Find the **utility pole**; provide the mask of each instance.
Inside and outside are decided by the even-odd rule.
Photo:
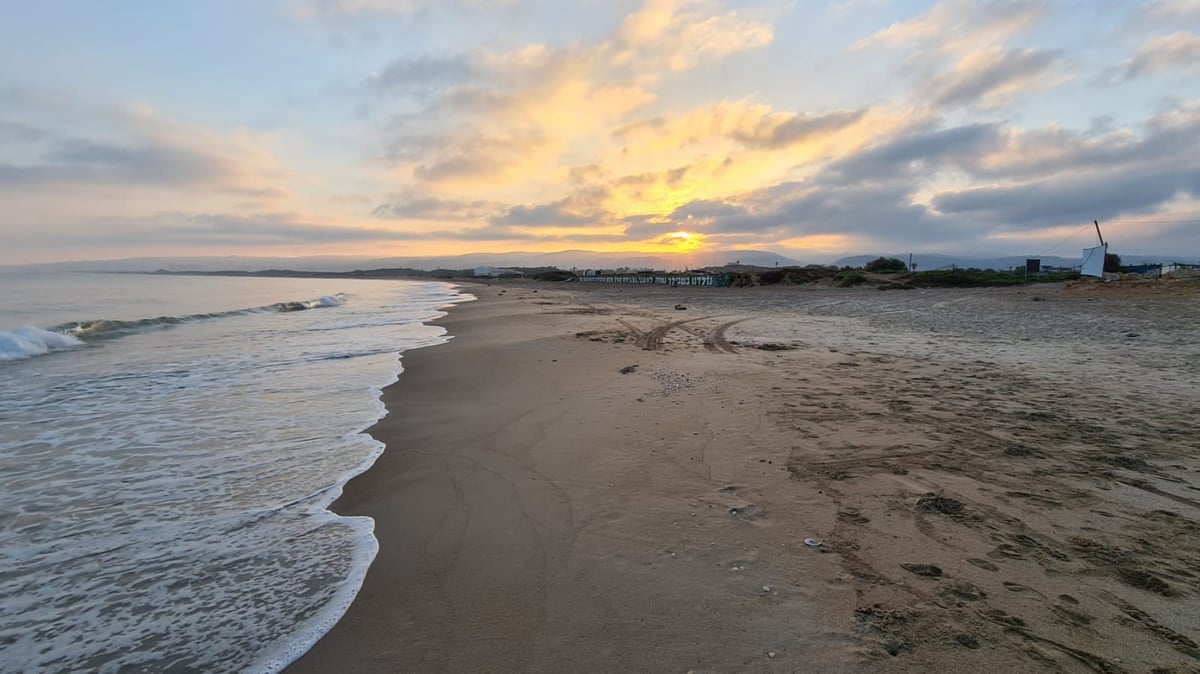
[[[1101,245],[1106,247],[1106,244],[1104,240],[1097,220],[1094,220],[1094,223],[1097,233]]]

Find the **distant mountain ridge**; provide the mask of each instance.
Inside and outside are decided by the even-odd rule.
[[[406,268],[423,270],[444,269],[470,269],[481,266],[502,267],[558,267],[564,269],[633,268],[676,269],[718,266],[733,262],[764,267],[802,265],[799,261],[766,251],[744,250],[700,251],[675,254],[650,254],[639,252],[601,252],[581,250],[546,252],[475,253],[449,256],[359,257],[342,256],[278,257],[181,257],[159,258],[148,257],[113,260],[78,261],[6,266],[0,270],[21,271],[151,272],[161,270],[176,272],[251,271],[280,270],[332,272],[395,268]]]
[[[804,266],[809,263],[769,251],[751,250],[694,251],[685,253],[602,252],[582,250],[548,252],[477,253],[443,256],[405,256],[383,257],[341,256],[275,257],[211,256],[181,257],[144,257],[113,260],[92,260],[0,266],[0,271],[54,271],[151,272],[161,270],[176,272],[212,272],[225,271],[248,272],[279,270],[322,272],[347,272],[361,270],[410,268],[427,271],[437,269],[471,269],[482,266],[501,267],[557,267],[561,269],[592,269],[639,268],[677,270],[735,264],[763,267]],[[960,267],[1004,270],[1025,265],[1026,256],[977,257],[919,253],[912,255],[918,271]],[[1197,256],[1121,254],[1123,264],[1197,262]],[[1073,267],[1080,263],[1080,257],[1042,256],[1043,266]],[[873,254],[842,257],[831,264],[838,266],[861,266],[881,255]],[[908,253],[882,255],[908,261]]]

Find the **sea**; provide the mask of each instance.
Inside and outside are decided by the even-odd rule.
[[[309,649],[347,611],[377,550],[371,518],[339,516],[328,509],[349,479],[367,469],[386,448],[363,431],[384,416],[380,390],[402,376],[401,353],[450,340],[443,328],[429,324],[453,304],[474,299],[449,283],[412,281],[109,274],[0,273],[0,672],[277,672]]]

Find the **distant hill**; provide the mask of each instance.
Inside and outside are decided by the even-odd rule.
[[[972,257],[913,253],[913,262],[917,264],[917,271],[928,271],[955,267],[1003,270],[1024,267],[1026,259],[1034,256]],[[1151,264],[1187,260],[1168,255],[1119,254],[1123,264]],[[1081,257],[1043,256],[1039,258],[1043,266],[1058,267],[1074,267],[1080,265]],[[860,267],[882,255],[876,255],[857,255],[840,258],[834,264],[838,266],[847,266]],[[883,257],[892,257],[908,262],[908,253],[902,254],[882,254]]]
[[[481,266],[504,267],[550,267],[587,269],[627,267],[671,270],[722,265],[738,261],[742,264],[766,267],[800,265],[798,261],[771,252],[747,250],[702,251],[676,254],[649,254],[641,252],[601,252],[581,250],[570,250],[549,253],[533,252],[479,253],[450,256],[421,256],[370,258],[345,256],[277,257],[180,257],[158,258],[148,257],[113,260],[92,260],[0,267],[8,271],[60,271],[149,272],[161,270],[174,272],[227,271],[249,272],[271,270],[333,272],[393,268],[407,268],[424,270],[445,269],[469,269]]]
[[[563,269],[591,269],[624,267],[668,270],[722,265],[740,260],[741,264],[769,267],[776,266],[801,265],[798,261],[771,252],[751,250],[696,251],[691,253],[665,254],[652,254],[637,252],[602,252],[582,250],[569,250],[547,253],[518,252],[500,253],[481,253],[442,257],[402,257],[378,258],[364,261],[365,268],[406,267],[423,269],[446,268],[472,268],[478,266],[513,267],[557,267]]]
[[[1013,256],[982,258],[963,257],[937,254],[913,254],[913,262],[917,264],[917,271],[927,271],[957,267],[1005,270],[1015,267],[1024,267],[1028,256]],[[881,255],[858,255],[841,258],[834,263],[838,266],[847,266],[860,267],[881,256]],[[1066,267],[1076,266],[1081,263],[1079,258],[1069,258],[1053,256],[1040,257],[1043,266]],[[883,257],[893,257],[908,262],[908,254],[882,254]]]
[[[533,252],[479,253],[445,256],[362,257],[358,256],[260,257],[227,256],[189,257],[146,257],[111,260],[90,260],[24,265],[0,266],[0,271],[61,271],[150,272],[156,271],[187,272],[290,270],[316,272],[345,272],[363,270],[407,268],[428,271],[438,269],[472,269],[479,266],[576,269],[612,269],[621,267],[666,270],[737,265],[744,267],[772,267],[803,266],[808,263],[768,251],[752,250],[705,250],[686,253],[604,252],[582,250],[566,250],[554,252]],[[1025,256],[980,257],[933,254],[914,254],[919,271],[949,268],[953,266],[1003,270],[1025,265]],[[1195,256],[1126,254],[1120,253],[1124,265],[1167,262],[1198,262]],[[863,266],[879,254],[845,256],[832,263],[838,266]],[[1044,256],[1042,265],[1070,267],[1080,264],[1080,257]],[[883,255],[908,261],[908,253]]]

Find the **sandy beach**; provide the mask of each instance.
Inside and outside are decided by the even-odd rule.
[[[1200,291],[1194,286],[1032,286],[1004,289],[903,291],[790,287],[727,289],[512,283],[467,287],[480,301],[457,306],[440,322],[454,337],[450,343],[404,354],[405,373],[383,395],[390,414],[370,431],[388,447],[374,467],[350,483],[334,511],[374,517],[381,550],[346,617],[288,672],[835,672],[839,671],[1192,672],[1200,669]]]

